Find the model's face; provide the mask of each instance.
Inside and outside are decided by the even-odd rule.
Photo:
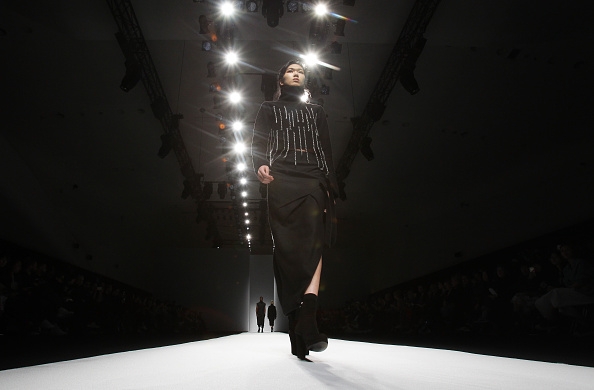
[[[280,82],[280,85],[294,86],[298,86],[300,87],[304,86],[305,78],[305,73],[303,67],[297,64],[291,64],[287,69]]]

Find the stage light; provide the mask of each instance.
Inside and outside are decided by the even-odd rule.
[[[240,102],[241,100],[241,95],[239,92],[235,91],[229,93],[228,98],[230,102],[235,104]]]
[[[279,19],[283,16],[284,12],[284,4],[283,0],[267,0],[262,3],[262,15],[266,17],[268,26],[273,28],[279,25]]]
[[[302,3],[302,11],[305,12],[309,12],[313,10],[313,4],[310,2],[307,1]]]
[[[247,226],[250,222],[250,220],[248,219],[247,220],[246,218],[245,223]]]
[[[158,152],[158,156],[161,158],[165,158],[169,153],[171,150],[173,146],[174,140],[174,135],[171,133],[165,133],[160,136],[162,144]]]
[[[242,191],[241,194],[242,197],[247,197],[248,193],[247,195],[247,191]]]
[[[244,163],[239,163],[236,165],[236,169],[239,171],[243,171],[247,169],[247,165]]]
[[[299,5],[298,1],[295,1],[291,0],[287,2],[287,11],[293,13],[298,11],[298,5]]]
[[[228,65],[232,65],[236,64],[239,60],[238,55],[234,52],[227,52],[224,57],[226,62]]]
[[[221,13],[225,16],[231,16],[235,11],[235,9],[234,4],[228,1],[226,1],[221,4],[220,9]]]
[[[209,92],[213,93],[214,92],[220,92],[221,90],[221,85],[216,82],[214,82],[209,85]]]
[[[212,49],[212,45],[210,41],[206,40],[202,42],[202,51],[210,51]]]
[[[321,16],[322,16],[328,13],[327,7],[325,4],[319,3],[321,4],[317,4],[314,8],[316,15]]]
[[[240,180],[240,184],[244,185],[247,184],[247,179],[245,178],[241,178]]]
[[[238,142],[234,147],[234,151],[239,154],[245,152],[246,148],[245,144],[241,143]]]
[[[251,240],[251,235],[249,234],[247,234],[246,237],[248,240]]]
[[[301,57],[304,61],[306,65],[306,66],[310,67],[314,66],[319,62],[319,58],[317,54],[312,52],[311,52],[304,55],[301,55]]]
[[[138,82],[141,78],[141,67],[139,63],[135,60],[126,60],[125,63],[126,70],[125,74],[120,83],[120,87],[124,92],[128,92],[136,86]]]
[[[310,96],[308,92],[306,90],[302,96],[301,96],[300,100],[303,102],[308,102],[310,100]]]
[[[242,205],[243,207],[247,207],[248,205],[248,203],[247,202],[243,202]]]
[[[235,121],[234,123],[233,121],[232,127],[233,131],[234,131],[238,132],[242,130],[244,126],[242,122],[240,121]]]
[[[418,83],[415,78],[413,69],[408,66],[401,68],[399,80],[404,89],[412,95],[417,94],[420,90]]]
[[[257,12],[258,10],[258,6],[256,1],[250,0],[248,1],[246,1],[246,8],[248,12]]]

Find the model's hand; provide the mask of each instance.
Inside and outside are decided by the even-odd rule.
[[[270,169],[267,165],[263,165],[259,167],[257,174],[257,176],[260,182],[264,184],[268,184],[275,179],[274,178],[274,177],[270,175]]]

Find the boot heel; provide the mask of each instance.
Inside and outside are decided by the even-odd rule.
[[[305,345],[306,351],[321,352],[327,348],[328,344],[328,339],[325,334],[319,333],[317,325],[316,316],[317,296],[313,294],[306,294],[303,299],[302,305],[298,310],[296,314],[295,335],[303,341]]]
[[[308,350],[306,347],[305,343],[301,337],[296,335],[295,339],[296,343],[295,342],[296,350],[295,356],[296,356],[301,360],[306,360],[310,361],[306,358],[306,355],[308,355]]]

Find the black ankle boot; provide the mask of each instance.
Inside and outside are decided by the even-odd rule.
[[[305,345],[300,337],[295,334],[295,330],[297,314],[298,309],[288,314],[289,328],[289,334],[291,346],[291,353],[297,357],[302,360],[307,360],[305,356],[308,355],[308,351],[305,347]]]
[[[306,294],[304,296],[302,304],[297,313],[295,328],[295,334],[303,343],[307,351],[322,352],[327,348],[328,342],[327,335],[319,333],[317,325],[316,315],[317,307],[317,295],[313,294]]]

